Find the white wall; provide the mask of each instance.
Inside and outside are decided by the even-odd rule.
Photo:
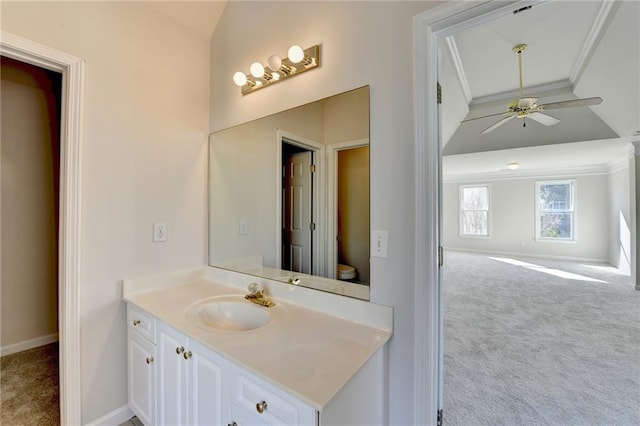
[[[57,156],[57,138],[51,134],[58,131],[57,126],[50,128],[50,122],[55,123],[58,113],[56,97],[44,72],[28,72],[3,63],[1,92],[2,106],[0,150],[1,172],[0,182],[2,229],[1,244],[2,250],[0,284],[1,297],[0,344],[3,355],[28,349],[55,341],[57,332],[57,302],[56,231],[54,211],[56,204],[54,177],[56,173],[53,161]]]
[[[631,221],[630,198],[630,175],[628,166],[614,171],[608,175],[608,184],[609,230],[609,262],[617,267],[624,273],[630,274],[631,270]]]
[[[575,243],[535,241],[535,180],[553,180],[548,177],[538,178],[498,180],[483,182],[491,184],[491,238],[472,238],[459,236],[458,223],[459,185],[470,182],[450,182],[444,184],[443,197],[443,241],[445,248],[518,254],[523,255],[546,256],[580,259],[607,262],[609,258],[609,181],[607,174],[576,176],[576,215],[575,230],[577,239]]]
[[[82,422],[87,423],[126,404],[126,339],[125,308],[121,300],[120,279],[205,264],[206,156],[207,117],[209,106],[209,51],[207,42],[140,2],[2,2],[1,29],[85,59],[86,64],[84,85],[82,175],[81,309],[82,383]],[[153,221],[167,222],[169,239],[163,243],[151,243]]]
[[[396,425],[413,425],[413,382],[414,338],[413,269],[414,235],[413,228],[414,154],[412,77],[412,17],[437,4],[429,2],[229,2],[226,7],[212,40],[211,85],[212,89],[210,126],[213,132],[275,112],[368,84],[371,88],[371,229],[389,231],[388,258],[371,258],[371,301],[394,307],[394,335],[390,343],[389,399],[390,403],[390,423]],[[318,43],[322,43],[322,65],[314,70],[243,97],[231,81],[232,74],[239,69],[245,72],[253,61],[265,62],[270,54],[286,55],[289,45],[296,43],[305,48]]]

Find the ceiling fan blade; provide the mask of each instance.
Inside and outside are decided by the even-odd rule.
[[[538,106],[539,109],[544,110],[569,107],[579,106],[596,105],[600,104],[603,100],[599,97],[592,97],[590,98],[586,98],[559,102],[543,104]]]
[[[463,123],[476,120],[481,119],[498,116],[502,115],[511,114],[508,112],[500,112],[502,113],[497,113],[483,116],[472,118],[461,121],[461,123]]]
[[[492,131],[498,127],[504,124],[515,117],[515,114],[505,117],[491,126],[482,131],[481,133],[484,134],[488,133]]]
[[[561,121],[557,119],[548,115],[540,113],[541,112],[533,112],[528,115],[528,117],[546,126],[551,126],[556,124],[560,122]]]

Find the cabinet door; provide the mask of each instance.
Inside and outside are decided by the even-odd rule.
[[[223,373],[224,369],[223,360],[216,356],[209,350],[191,339],[188,346],[192,356],[188,363],[189,367],[189,380],[190,391],[188,396],[190,401],[188,425],[222,425],[228,416],[223,412]]]
[[[161,425],[176,425],[187,424],[187,359],[185,361],[186,339],[182,334],[163,324],[159,324],[158,331],[158,411],[157,423]]]
[[[129,406],[143,424],[148,425],[154,424],[155,417],[156,397],[156,388],[155,384],[156,374],[156,348],[157,347],[134,331],[128,330],[128,394]]]

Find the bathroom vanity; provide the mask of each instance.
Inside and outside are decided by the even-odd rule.
[[[392,311],[389,307],[225,270],[210,267],[158,277],[123,281],[123,297],[127,304],[128,350],[128,395],[130,408],[145,425],[187,424],[242,425],[315,425],[387,424],[386,382],[387,343],[392,331]],[[259,306],[244,298],[250,282],[257,282],[276,306],[270,307]]]

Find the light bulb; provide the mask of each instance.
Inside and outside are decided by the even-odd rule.
[[[273,71],[277,71],[280,69],[282,65],[282,61],[280,57],[276,55],[271,55],[268,59],[268,64],[269,68]]]
[[[288,52],[288,56],[289,60],[293,63],[297,63],[301,62],[304,58],[304,53],[303,49],[299,46],[298,45],[294,45],[289,48]]]
[[[264,69],[263,65],[257,62],[254,62],[250,67],[250,72],[253,77],[258,78],[262,77],[264,74]]]
[[[247,78],[245,74],[243,72],[237,71],[233,76],[233,80],[236,85],[240,87],[244,86],[247,82]]]

